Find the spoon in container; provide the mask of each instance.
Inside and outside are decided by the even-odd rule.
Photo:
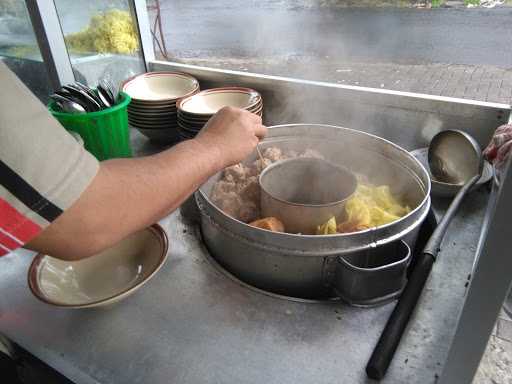
[[[256,145],[256,150],[263,167],[265,163],[264,160],[263,156],[259,147],[259,144]]]
[[[107,91],[109,95],[113,105],[117,102],[118,94],[117,90],[113,84],[109,79],[105,78],[101,80],[100,81],[100,85]]]
[[[101,101],[107,108],[112,106],[115,101],[111,100],[110,97],[109,93],[107,92],[98,84],[97,89],[97,91],[98,97]]]
[[[58,94],[54,94],[50,96],[56,103],[56,104],[62,111],[70,113],[86,113],[86,110],[82,105],[64,97]]]
[[[437,134],[432,140],[429,146],[428,159],[432,175],[438,181],[454,184],[463,185],[452,201],[445,214],[435,229],[422,252],[417,257],[417,262],[397,304],[391,315],[366,367],[368,377],[378,380],[383,378],[387,370],[417,302],[434,263],[440,250],[440,246],[449,224],[457,211],[465,196],[481,177],[483,166],[483,158],[481,150],[477,142],[471,136],[464,132],[456,130],[445,130]]]

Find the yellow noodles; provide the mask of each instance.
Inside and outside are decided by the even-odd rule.
[[[321,235],[336,234],[337,232],[336,220],[335,217],[333,217],[330,219],[325,223],[317,228],[317,235]]]
[[[390,191],[389,186],[384,185],[376,187],[366,184],[359,184],[353,196],[347,202],[345,207],[346,213],[346,220],[338,225],[336,229],[337,233],[353,232],[375,227],[393,222],[404,216],[410,212],[410,207],[402,205],[394,198]],[[319,228],[318,234],[334,233],[327,231],[332,230],[332,221],[334,218]]]

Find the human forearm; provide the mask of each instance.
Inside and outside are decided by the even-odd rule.
[[[175,209],[210,176],[226,166],[239,162],[253,151],[259,140],[266,133],[266,129],[261,123],[261,118],[249,112],[227,107],[218,112],[206,125],[195,139],[177,145],[171,149],[156,155],[137,159],[120,159],[103,162],[97,175],[78,200],[37,237],[28,244],[28,248],[66,259],[77,259],[87,257],[112,245],[126,236],[159,220]]]
[[[156,155],[134,159],[116,159],[103,162],[97,175],[75,204],[67,210],[39,236],[30,243],[29,248],[48,253],[60,258],[77,259],[89,256],[115,243],[129,234],[156,222],[175,209],[211,175],[221,169],[224,165],[221,154],[214,148],[208,148],[196,140],[190,140]]]

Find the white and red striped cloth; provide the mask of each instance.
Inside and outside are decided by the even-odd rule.
[[[49,113],[45,107],[4,64],[0,62],[0,240],[0,257],[27,243],[60,215],[63,211],[74,203],[96,174],[98,169],[98,161],[81,146]]]
[[[43,229],[40,225],[27,218],[13,207],[4,199],[0,198],[0,255],[6,254],[15,249],[22,246],[39,233]]]

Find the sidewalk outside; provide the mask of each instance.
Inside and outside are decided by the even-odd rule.
[[[420,64],[414,65],[387,63],[343,63],[332,60],[328,57],[322,58],[254,58],[240,59],[214,58],[210,57],[203,59],[183,59],[179,61],[212,67],[298,78],[310,80],[334,82],[340,84],[361,86],[427,94],[508,104],[512,104],[512,69],[507,69],[486,65],[475,66],[452,64]]]

